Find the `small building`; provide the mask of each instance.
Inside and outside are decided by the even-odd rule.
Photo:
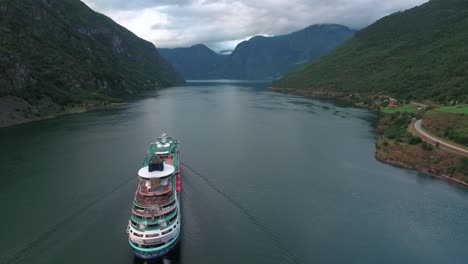
[[[393,98],[389,98],[389,102],[388,106],[391,107],[398,107],[399,105],[399,104],[398,100],[397,100]]]

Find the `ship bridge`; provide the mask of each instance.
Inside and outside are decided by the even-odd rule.
[[[156,179],[160,179],[165,178],[170,176],[174,173],[175,169],[174,166],[165,163],[163,163],[162,162],[163,166],[162,170],[155,170],[151,171],[152,168],[151,168],[153,164],[149,164],[149,166],[142,167],[138,172],[138,176],[146,180]]]

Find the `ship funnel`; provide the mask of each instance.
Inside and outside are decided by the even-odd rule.
[[[154,156],[154,157],[150,159],[150,162],[148,166],[148,170],[149,172],[156,171],[163,171],[164,169],[164,165],[163,160],[161,160],[158,156]]]
[[[167,140],[167,137],[166,133],[163,133],[161,136],[161,141],[164,145],[165,144]]]

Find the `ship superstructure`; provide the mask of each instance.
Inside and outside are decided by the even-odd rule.
[[[180,154],[179,143],[174,138],[163,135],[150,145],[150,146],[142,168],[138,172],[139,181],[135,194],[131,217],[127,228],[128,238],[133,254],[139,258],[148,259],[160,258],[170,252],[176,245],[180,237],[181,219],[180,197],[181,185],[181,179],[179,158]]]

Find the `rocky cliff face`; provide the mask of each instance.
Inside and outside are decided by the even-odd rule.
[[[0,5],[0,97],[16,98],[24,101],[33,107],[40,105],[44,98],[50,98],[50,103],[64,106],[95,102],[102,103],[111,102],[123,97],[140,91],[156,89],[181,84],[185,82],[166,60],[161,57],[153,44],[139,38],[104,15],[94,12],[79,0],[1,0]],[[11,104],[12,100],[0,100],[7,101]]]

